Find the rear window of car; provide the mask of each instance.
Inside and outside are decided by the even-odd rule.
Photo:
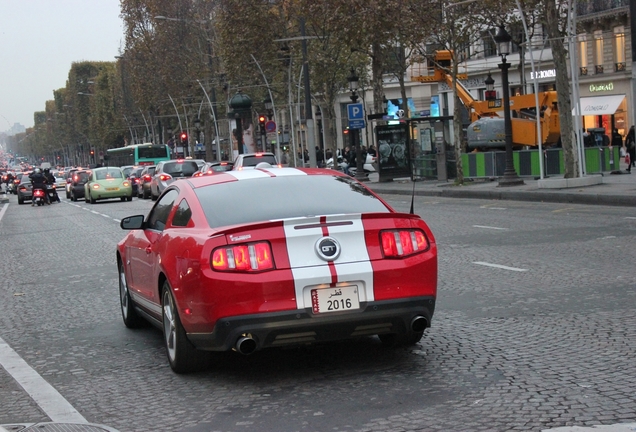
[[[174,176],[181,176],[188,177],[193,175],[199,168],[196,162],[192,161],[186,161],[182,162],[168,162],[164,164],[162,168],[162,172]]]
[[[259,156],[245,156],[242,162],[242,166],[255,166],[259,163],[264,162],[271,164],[273,166],[277,165],[275,156],[271,155],[263,155]]]
[[[208,170],[211,170],[215,172],[222,172],[229,171],[233,169],[233,164],[227,163],[223,164],[222,162],[222,164],[218,164],[209,166]]]
[[[122,170],[118,169],[105,169],[103,170],[96,170],[95,172],[95,176],[96,180],[103,180],[113,178],[119,178],[119,179],[123,178]]]
[[[388,213],[390,209],[366,189],[351,178],[326,175],[310,175],[306,176],[288,176],[248,179],[199,187],[194,190],[202,206],[206,219],[211,227],[216,227],[261,221],[332,214],[355,214],[371,212]]]

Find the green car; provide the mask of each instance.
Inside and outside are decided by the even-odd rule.
[[[100,199],[106,199],[119,198],[123,201],[127,200],[132,201],[132,187],[130,181],[125,178],[121,169],[116,167],[100,167],[92,170],[84,187],[85,193],[85,201],[93,204]]]

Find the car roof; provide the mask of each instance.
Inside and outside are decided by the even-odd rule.
[[[313,168],[292,168],[288,167],[276,168],[259,168],[251,170],[217,172],[217,174],[210,176],[193,177],[186,180],[190,182],[194,188],[207,186],[212,184],[216,184],[262,178],[282,176],[328,175],[351,178],[349,176],[339,171],[327,169]]]

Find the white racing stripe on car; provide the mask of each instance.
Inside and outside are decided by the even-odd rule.
[[[87,421],[61,394],[24,361],[4,340],[0,338],[0,364],[5,370],[29,395],[49,418],[54,422],[60,422],[87,423]]]
[[[317,286],[329,287],[332,282],[332,271],[328,263],[317,256],[316,243],[324,237],[323,228],[319,225],[320,217],[309,219],[293,219],[284,221],[284,228],[286,237],[288,254],[294,280],[297,305],[298,310],[311,306],[311,289]],[[326,228],[329,235],[339,242],[341,250],[339,257],[333,262],[336,283],[349,283],[358,285],[361,302],[374,300],[373,283],[373,273],[366,246],[362,221],[360,215],[337,215],[326,218],[327,223],[344,222],[348,224],[330,226]],[[306,225],[316,225],[307,229]]]

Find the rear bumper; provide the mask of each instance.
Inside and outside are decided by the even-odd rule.
[[[425,317],[429,327],[434,312],[435,304],[435,297],[420,297],[414,298],[372,302],[360,305],[361,310],[314,315],[310,310],[299,310],[271,313],[247,315],[220,319],[211,333],[188,333],[189,340],[199,349],[213,351],[226,351],[231,349],[244,334],[249,334],[256,341],[257,349],[279,346],[348,339],[365,336],[393,333],[400,334],[411,334],[411,321],[418,316]]]

